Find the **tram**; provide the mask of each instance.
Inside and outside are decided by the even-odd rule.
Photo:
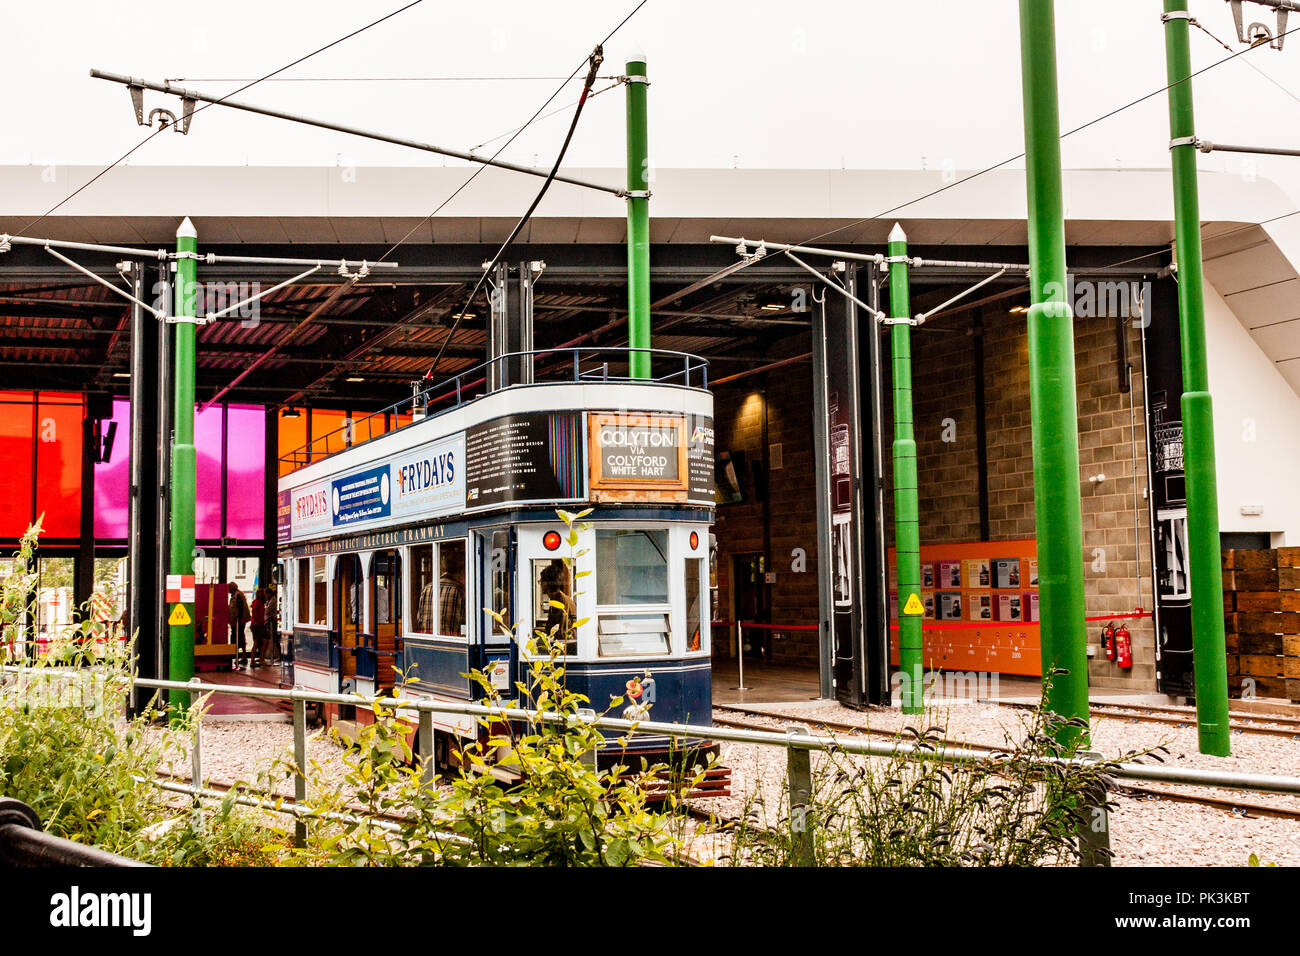
[[[566,684],[603,712],[617,696],[626,704],[614,716],[711,723],[709,568],[714,499],[713,405],[704,359],[652,350],[657,379],[632,379],[609,374],[627,356],[601,357],[608,349],[515,353],[534,366],[565,370],[558,377],[487,390],[493,371],[485,365],[284,456],[278,487],[278,534],[283,626],[292,630],[294,686],[330,692],[388,693],[444,701],[476,701],[485,694],[466,674],[477,669],[509,700],[528,665],[527,640],[553,621],[553,600],[572,608],[578,625],[566,646]],[[444,763],[455,739],[470,740],[481,732],[474,717],[435,713],[434,754]],[[626,749],[653,761],[675,749],[665,737],[632,735]],[[590,508],[574,549],[556,509],[577,511]],[[367,719],[354,708],[326,708],[329,722]],[[506,632],[489,611],[511,624]],[[708,741],[691,749],[708,753]]]

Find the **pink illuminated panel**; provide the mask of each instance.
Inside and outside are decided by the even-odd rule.
[[[265,534],[265,427],[266,412],[262,407],[228,406],[226,463],[227,495],[226,535],[238,539],[262,539]]]
[[[222,493],[222,427],[223,407],[213,406],[196,415],[195,425],[196,467],[195,535],[198,540],[215,540],[222,538],[221,517]]]
[[[111,420],[116,426],[106,462],[97,462],[94,466],[94,534],[97,539],[124,539],[128,536],[130,461],[130,403],[124,399],[116,399],[113,403],[113,415]],[[110,421],[104,421],[101,427],[105,436],[109,433]]]

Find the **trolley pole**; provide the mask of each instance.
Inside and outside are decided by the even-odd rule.
[[[194,442],[196,351],[196,276],[197,232],[188,216],[178,228],[176,236],[177,259],[174,303],[175,321],[174,406],[173,417],[170,558],[170,572],[174,575],[192,575],[195,534],[196,454]],[[169,623],[169,680],[189,682],[194,676],[194,603],[174,603],[172,614],[182,609],[185,623]],[[187,691],[170,691],[169,699],[178,715],[187,709],[191,701]]]
[[[892,445],[895,523],[895,549],[897,566],[899,622],[899,661],[902,674],[901,701],[903,714],[917,714],[923,712],[923,647],[922,614],[913,613],[920,601],[919,516],[918,478],[914,432],[912,370],[910,346],[910,300],[906,234],[897,222],[888,237],[890,299],[892,372],[892,398],[894,421],[894,440]]]
[[[647,90],[646,63],[642,60],[631,60],[626,63],[626,113],[628,213],[627,237],[629,300],[628,324],[629,346],[634,349],[649,349],[651,342],[650,325],[649,200],[649,177],[647,115]],[[629,373],[631,378],[648,379],[651,374],[650,353],[646,351],[629,353]]]
[[[1212,402],[1209,387],[1204,313],[1202,255],[1193,105],[1187,3],[1183,0],[1164,0],[1164,17],[1173,182],[1183,387],[1181,400],[1187,511],[1188,557],[1192,600],[1193,656],[1200,752],[1220,756],[1231,755],[1222,592],[1219,521]]]
[[[1076,385],[1072,315],[1067,296],[1053,0],[1020,0],[1020,30],[1032,305],[1027,316],[1036,522],[1041,620],[1041,658],[1044,677],[1058,669],[1043,691],[1046,708],[1063,718],[1089,721]],[[1084,728],[1066,727],[1060,732],[1061,743],[1074,744],[1088,736]]]

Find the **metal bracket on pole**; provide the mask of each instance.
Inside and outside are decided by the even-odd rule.
[[[1169,149],[1187,145],[1191,145],[1199,148],[1202,142],[1194,136],[1189,136],[1179,137],[1171,139],[1169,143]]]
[[[651,197],[652,193],[648,190],[625,190],[623,194],[625,198],[633,199],[640,198],[647,199]]]
[[[316,266],[294,277],[269,288],[219,311],[205,313],[201,324],[206,324],[253,303],[271,293],[301,280],[319,271],[320,266]],[[344,270],[346,263],[339,268],[339,275],[347,275]]]
[[[647,86],[651,83],[645,75],[620,75],[617,79],[621,84],[635,83],[639,83]]]
[[[886,321],[886,316],[882,311],[873,308],[849,292],[844,288],[792,254],[787,250],[783,250],[785,255],[806,271],[857,305],[878,321]]]
[[[1186,20],[1191,24],[1197,23],[1196,19],[1190,15],[1188,11],[1170,11],[1162,14],[1160,18],[1163,24],[1176,20]]]
[[[156,318],[162,318],[165,313],[145,303],[137,297],[82,266],[46,244],[45,250],[50,254],[75,270],[85,275],[94,281],[102,285],[133,304],[140,307]]]
[[[970,287],[955,295],[927,312],[919,313],[911,324],[916,325],[921,325],[932,315],[942,311],[949,306],[1005,274],[1007,270],[1003,268]]]

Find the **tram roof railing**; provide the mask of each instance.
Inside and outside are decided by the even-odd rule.
[[[650,385],[673,385],[707,390],[709,360],[693,354],[669,350],[602,346],[555,348],[505,353],[470,367],[438,383],[422,387],[412,395],[322,435],[310,437],[306,443],[282,454],[279,459],[281,476],[362,443],[454,409],[493,392],[520,386],[566,384],[618,383]],[[493,387],[493,381],[504,381],[513,360],[531,359],[533,381]],[[650,355],[651,365],[670,370],[648,378],[633,378],[629,370],[631,353]],[[388,416],[394,416],[393,427],[389,427]],[[543,358],[556,360],[542,363]]]

